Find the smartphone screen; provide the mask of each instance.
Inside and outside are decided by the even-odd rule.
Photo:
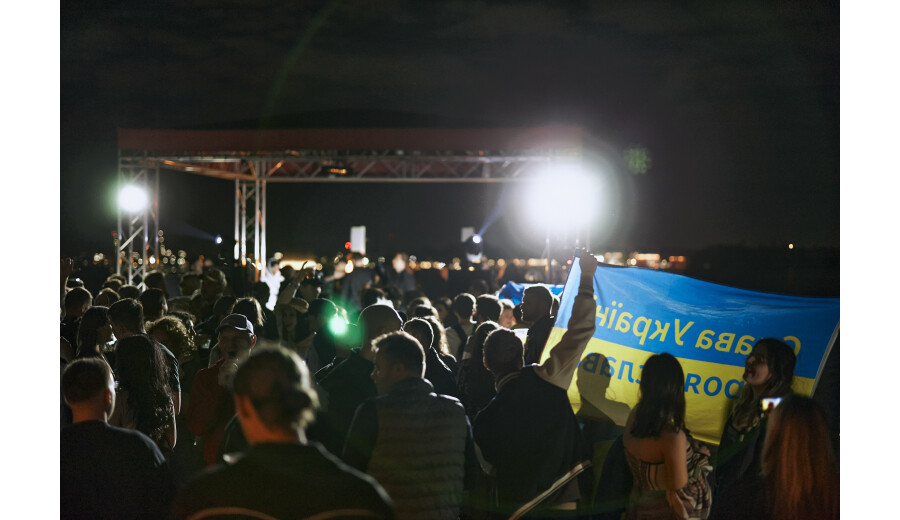
[[[769,398],[763,398],[761,401],[761,409],[767,416],[770,415],[771,411],[781,403],[782,399],[781,397],[773,397]]]

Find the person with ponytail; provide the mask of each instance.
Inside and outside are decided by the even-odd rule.
[[[258,518],[355,517],[392,520],[394,514],[390,498],[375,480],[347,466],[316,443],[307,441],[305,431],[318,405],[317,393],[311,387],[309,370],[297,354],[282,347],[273,346],[255,349],[239,367],[233,378],[233,399],[241,427],[251,447],[231,464],[223,464],[207,470],[182,490],[175,501],[174,514],[176,519],[234,515]]]

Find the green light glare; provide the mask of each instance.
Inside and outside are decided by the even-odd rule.
[[[347,332],[348,328],[348,324],[341,316],[335,316],[330,319],[328,326],[332,333],[336,336],[342,336]]]
[[[633,146],[633,147],[626,149],[624,153],[624,158],[629,171],[633,174],[640,175],[646,174],[649,170],[652,164],[652,159],[649,150],[643,147],[637,146]]]

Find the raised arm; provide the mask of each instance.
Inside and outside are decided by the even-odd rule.
[[[568,389],[583,352],[595,330],[595,322],[596,306],[593,296],[593,279],[598,265],[595,256],[583,251],[580,258],[581,273],[578,291],[574,301],[571,316],[568,323],[567,330],[557,344],[551,349],[549,358],[535,369],[536,373],[545,380],[563,389]]]

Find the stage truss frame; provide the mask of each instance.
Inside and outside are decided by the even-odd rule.
[[[148,192],[151,203],[146,210],[137,214],[118,213],[117,272],[127,271],[128,279],[142,279],[153,267],[150,256],[160,262],[159,209],[159,174],[161,170],[184,172],[232,181],[234,185],[234,259],[244,265],[250,262],[261,270],[267,257],[266,238],[267,188],[271,183],[503,183],[523,181],[548,165],[581,163],[584,145],[580,128],[564,127],[564,138],[552,140],[549,145],[510,149],[471,147],[449,151],[423,147],[411,148],[398,141],[397,146],[374,149],[346,148],[342,149],[306,148],[289,149],[275,152],[260,151],[258,146],[245,149],[205,152],[166,149],[173,145],[158,145],[160,132],[171,134],[185,131],[168,131],[120,130],[118,176],[120,188],[128,184],[136,184]],[[557,129],[540,127],[529,131],[552,131]]]

